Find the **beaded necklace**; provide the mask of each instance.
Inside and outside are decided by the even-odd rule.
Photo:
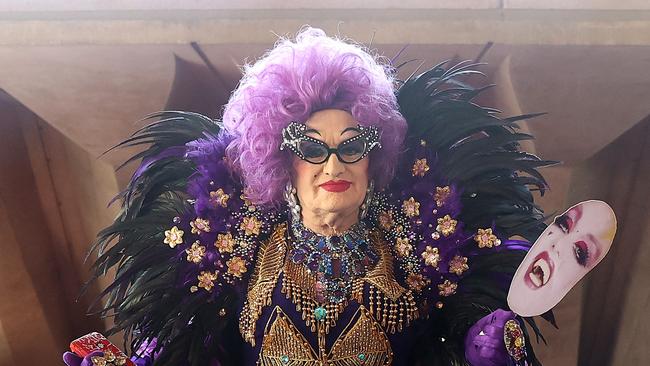
[[[370,267],[377,263],[379,257],[370,246],[369,235],[369,230],[363,221],[358,222],[343,234],[335,236],[323,236],[315,233],[304,226],[300,220],[292,220],[293,246],[289,254],[289,258],[293,263],[305,266],[310,273],[315,273],[316,281],[314,285],[315,300],[320,303],[328,302],[338,304],[349,298],[352,291],[352,285],[354,281],[364,275]]]

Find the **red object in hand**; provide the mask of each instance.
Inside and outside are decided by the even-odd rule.
[[[79,356],[84,357],[93,352],[100,351],[105,353],[108,351],[116,357],[124,357],[127,362],[123,365],[132,366],[136,366],[122,351],[101,334],[97,332],[93,332],[83,336],[75,340],[70,343],[70,350]]]

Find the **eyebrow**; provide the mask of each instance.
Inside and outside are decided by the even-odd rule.
[[[312,128],[309,128],[304,131],[305,135],[307,133],[315,133],[319,135],[320,136],[322,136],[317,130]]]
[[[602,255],[603,247],[604,243],[596,236],[590,233],[589,233],[586,235],[596,246],[597,253],[596,258],[600,257],[601,253]]]
[[[341,135],[342,135],[346,132],[351,131],[360,133],[361,132],[358,128],[354,127],[349,127],[345,129],[341,132],[340,136]]]

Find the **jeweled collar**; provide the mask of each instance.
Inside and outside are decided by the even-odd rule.
[[[339,303],[348,298],[351,293],[352,283],[355,279],[362,277],[377,261],[378,257],[370,245],[369,230],[363,221],[358,222],[343,234],[335,236],[322,236],[305,227],[300,220],[292,220],[291,227],[293,245],[289,254],[289,259],[294,263],[303,265],[316,276],[315,292],[317,296],[317,301],[322,303],[326,302]]]

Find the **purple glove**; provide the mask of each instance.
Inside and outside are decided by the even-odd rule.
[[[68,366],[93,366],[91,358],[96,356],[100,356],[100,357],[104,355],[104,353],[100,351],[94,351],[82,359],[81,357],[76,354],[72,352],[65,352],[63,355],[63,359],[64,363]]]
[[[515,313],[499,309],[482,318],[470,328],[465,337],[465,357],[471,366],[503,366],[508,364],[510,357],[505,345],[504,336],[504,327],[507,321],[515,319]]]
[[[98,356],[103,358],[104,353],[100,351],[95,351],[83,358],[72,352],[65,352],[63,356],[63,360],[66,365],[71,366],[94,366],[92,362],[92,357]],[[135,358],[137,357],[130,358],[136,366],[150,366],[153,362],[150,356],[146,356],[142,358]]]

